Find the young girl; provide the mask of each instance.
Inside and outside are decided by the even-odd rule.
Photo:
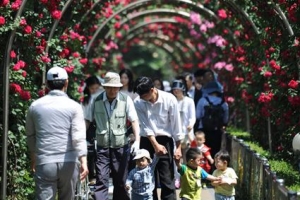
[[[136,168],[132,169],[129,174],[126,181],[126,186],[125,186],[128,191],[131,189],[131,199],[134,200],[153,200],[153,192],[155,185],[154,172],[158,159],[155,155],[153,161],[153,163],[148,150],[144,149],[138,149],[135,156],[133,159],[136,161]]]
[[[121,80],[121,82],[123,85],[120,91],[124,93],[129,96],[133,100],[139,95],[133,92],[134,82],[133,76],[132,72],[128,69],[122,69],[119,73]]]
[[[209,174],[199,166],[202,155],[198,148],[191,148],[186,152],[186,156],[187,164],[180,164],[180,160],[176,160],[176,164],[179,172],[181,176],[181,190],[180,194],[181,200],[201,200],[201,179],[205,179],[216,182],[216,183],[220,181],[220,178],[215,177]]]
[[[233,168],[228,167],[230,163],[230,156],[227,151],[219,151],[215,156],[215,165],[217,169],[213,172],[213,175],[221,178],[221,181],[213,181],[212,184],[215,188],[215,200],[235,200],[235,190],[234,185],[238,184],[237,183],[237,178],[238,178]]]

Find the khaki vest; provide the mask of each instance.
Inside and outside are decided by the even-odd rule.
[[[127,129],[126,126],[126,118],[127,120],[126,111],[126,101],[127,97],[125,94],[119,93],[119,99],[116,103],[115,107],[110,118],[108,112],[106,109],[103,99],[103,92],[95,99],[94,110],[94,118],[96,122],[97,127],[96,129],[96,133],[97,145],[101,147],[108,148],[108,147],[112,148],[116,148],[123,147],[127,142],[127,138],[125,134]]]

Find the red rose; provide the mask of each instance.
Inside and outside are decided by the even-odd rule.
[[[83,65],[87,64],[88,60],[87,58],[83,58],[78,61]]]
[[[13,49],[10,53],[10,58],[16,58],[16,54]]]
[[[27,24],[23,30],[25,34],[30,34],[32,31],[32,27],[28,25]]]
[[[21,3],[21,1],[16,1],[11,4],[11,9],[15,11],[19,10]]]
[[[80,54],[78,52],[74,52],[73,55],[74,58],[76,58],[80,57]]]
[[[27,72],[25,71],[24,72],[23,70],[22,75],[24,78],[27,76]]]
[[[0,6],[6,7],[5,6],[9,4],[9,0],[2,0],[2,4],[1,2]]]
[[[20,68],[24,68],[26,65],[26,63],[24,61],[20,60],[16,63],[20,65]]]
[[[268,71],[267,70],[264,74],[264,77],[268,78],[272,76],[272,73]]]
[[[45,55],[46,56],[41,56],[41,61],[44,63],[48,63],[52,60],[47,56]]]
[[[0,16],[0,26],[4,25],[6,21],[4,17],[2,16]]]
[[[35,35],[37,38],[41,37],[42,33],[40,31],[36,30]]]
[[[55,10],[51,12],[51,15],[53,19],[58,20],[61,18],[61,11],[57,10]]]
[[[66,67],[63,68],[68,72],[66,73],[72,73],[75,67],[73,66],[68,66]]]
[[[27,101],[31,99],[31,95],[29,91],[22,90],[24,91],[21,91],[20,95],[21,99],[24,99],[22,100]]]
[[[43,4],[47,4],[48,0],[38,0]]]
[[[38,96],[41,97],[45,95],[45,90],[42,89],[38,91]]]
[[[10,85],[10,89],[15,93],[20,93],[22,90],[20,85],[15,83],[11,83]]]
[[[299,81],[291,80],[288,84],[289,87],[293,89],[296,89],[297,88],[299,83],[297,82]]]
[[[12,70],[15,71],[19,71],[21,68],[19,63],[17,63],[13,66]]]

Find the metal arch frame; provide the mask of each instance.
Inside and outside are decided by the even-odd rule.
[[[182,52],[180,54],[181,57],[183,57],[184,53],[182,50],[183,45],[192,51],[193,60],[194,62],[198,59],[194,56],[195,54],[195,49],[191,49],[187,44],[180,41],[171,41],[166,39],[162,37],[161,36],[163,35],[158,35],[151,33],[146,33],[148,34],[143,34],[139,37],[137,38],[145,39],[156,39],[160,40],[165,43],[169,44],[171,46],[172,46],[171,44],[174,43],[176,48],[177,50],[178,48],[178,52]],[[133,34],[129,36],[131,37],[126,37],[128,38],[127,40],[123,40],[118,43],[119,44],[125,43],[125,42],[133,40],[136,36],[138,34]]]
[[[1,147],[2,152],[1,163],[2,167],[1,182],[1,190],[0,199],[6,199],[7,187],[7,159],[8,137],[8,132],[9,116],[8,118],[9,110],[9,71],[10,57],[10,53],[17,29],[15,27],[15,29],[11,31],[7,44],[7,45],[4,57],[3,78],[3,92],[4,90],[3,97],[3,124],[2,145],[2,149]],[[14,21],[20,17],[24,9],[27,2],[27,0],[23,0],[21,5],[19,9],[16,14]]]
[[[157,46],[157,47],[162,49],[163,50],[169,55],[171,56],[176,63],[176,64],[180,65],[178,64],[182,63],[181,60],[180,62],[176,56],[174,56],[173,52],[173,48],[170,46],[166,44],[160,46],[156,44],[152,44],[156,46]],[[135,44],[140,46],[142,45],[140,44]],[[112,51],[114,52],[117,50]]]
[[[180,63],[184,63],[187,62],[185,55],[184,57],[184,53],[181,49],[180,43],[178,46],[178,43],[172,43],[175,45],[172,45],[171,41],[168,41],[162,38],[157,37],[153,36],[155,37],[142,37],[144,36],[138,38],[142,39],[140,40],[147,41],[149,44],[149,41],[159,40],[161,42],[168,45],[170,48],[171,46],[173,50],[173,54],[175,52],[177,52],[179,57],[182,58],[179,60],[183,61]],[[132,37],[125,41],[120,41],[120,43],[130,42],[131,41],[135,38],[137,37]]]
[[[183,11],[176,11],[169,9],[157,9],[153,10],[141,12],[140,13],[122,21],[121,21],[120,25],[126,24],[129,20],[137,19],[138,18],[153,14],[168,14],[179,15],[181,17],[189,18],[190,16],[191,15],[187,12]],[[105,36],[104,38],[106,39],[110,37],[112,33],[112,31],[109,31]],[[195,48],[194,48],[190,46],[187,47],[193,50],[193,52],[195,52]],[[126,37],[128,35],[127,33]]]
[[[256,34],[258,35],[259,33],[258,29],[254,23],[250,18],[248,14],[231,0],[219,0],[223,3],[229,6],[230,7],[231,7],[239,13],[240,13],[245,20],[246,21],[248,21]]]
[[[146,16],[154,14],[157,15],[164,14],[177,15],[181,17],[189,18],[190,16],[191,15],[187,12],[183,11],[176,11],[169,9],[164,9],[166,8],[162,9],[147,10],[134,15],[134,16],[128,18],[121,21],[120,26],[124,25],[125,24],[131,20],[134,20],[142,17],[146,17]],[[105,36],[104,38],[107,39],[112,33],[111,29]]]
[[[144,3],[152,2],[154,0],[140,0],[133,3],[129,4],[123,8],[117,11],[112,15],[104,22],[101,25],[96,31],[93,35],[92,39],[89,41],[86,50],[86,54],[89,54],[89,52],[96,38],[100,33],[105,26],[117,15],[125,11],[138,8],[138,7],[142,7]],[[178,2],[185,3],[189,5],[197,10],[205,13],[209,16],[218,21],[218,19],[216,15],[210,10],[206,8],[202,5],[197,5],[196,2],[195,2],[188,0],[166,0],[162,3],[166,4],[169,2],[173,2],[171,3]]]
[[[47,43],[51,40],[58,25],[60,21],[60,19],[57,20],[56,19],[52,27],[48,38]],[[61,12],[62,16],[61,14],[62,17],[64,13],[65,13],[67,9],[71,4],[73,0],[68,0],[64,6]],[[47,72],[46,68],[46,64],[45,66],[44,64],[45,68],[43,71],[42,76],[42,85],[44,88],[46,81],[46,70]],[[48,44],[45,49],[45,53],[48,53],[49,49],[49,48]]]

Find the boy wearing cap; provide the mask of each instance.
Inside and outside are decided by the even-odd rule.
[[[86,116],[87,125],[95,119],[96,125],[97,155],[96,168],[96,181],[95,196],[96,200],[104,200],[108,199],[109,178],[111,173],[114,187],[113,196],[113,200],[130,200],[129,196],[125,188],[125,183],[128,172],[128,164],[130,156],[130,152],[139,148],[139,127],[138,118],[132,99],[119,91],[122,86],[119,74],[112,72],[107,72],[104,78],[104,82],[102,85],[105,91],[95,98]],[[126,133],[127,128],[126,123],[128,119],[131,123],[135,137],[135,141],[130,150]]]
[[[80,178],[83,179],[87,176],[88,172],[86,157],[87,152],[86,137],[86,131],[83,112],[80,104],[70,99],[65,92],[68,86],[68,77],[67,73],[63,68],[57,67],[52,67],[47,73],[47,85],[50,90],[49,94],[33,102],[29,108],[26,120],[26,128],[27,142],[31,157],[31,165],[34,172],[36,187],[36,199],[40,200],[49,199],[55,199],[58,190],[58,199],[74,199],[76,183],[79,175],[79,171],[77,162],[78,158],[81,164],[81,169]]]
[[[126,189],[128,190],[132,189],[131,192],[131,199],[134,200],[152,200],[153,198],[153,192],[155,185],[155,179],[154,172],[156,164],[157,164],[158,159],[155,155],[153,161],[152,160],[149,153],[150,152],[145,149],[141,149],[137,150],[136,155],[133,159],[136,161],[136,168],[132,169],[129,174],[126,181]]]

